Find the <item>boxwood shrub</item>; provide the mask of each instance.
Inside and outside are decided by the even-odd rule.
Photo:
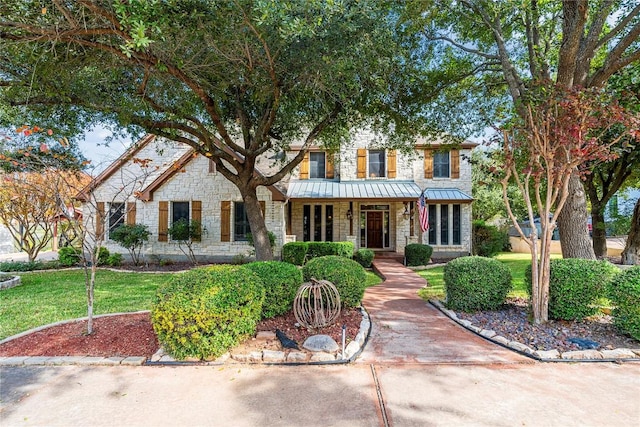
[[[464,311],[487,310],[495,310],[505,303],[506,297],[512,286],[512,277],[509,268],[496,259],[475,256],[456,258],[445,265],[444,272],[444,284],[446,295],[446,304],[450,309]]]
[[[177,359],[192,357],[211,360],[218,357],[240,342],[244,338],[254,333],[261,315],[265,292],[261,279],[252,271],[242,266],[225,265],[194,269],[176,276],[168,283],[158,289],[151,311],[152,323],[160,344]]]
[[[598,309],[596,303],[599,298],[606,296],[606,286],[619,270],[607,261],[568,258],[566,259],[553,259],[550,263],[549,306],[549,318],[556,320],[581,320],[596,313]],[[525,272],[525,280],[527,292],[531,295],[531,266],[529,265]]]
[[[282,260],[291,264],[300,266],[304,265],[308,249],[309,242],[290,242],[283,245],[282,250]]]
[[[405,246],[405,254],[406,264],[409,266],[417,266],[424,265],[428,264],[430,259],[433,252],[433,248],[430,245],[413,243]]]
[[[614,323],[621,332],[628,334],[634,338],[640,341],[640,266],[634,266],[615,276],[611,282],[608,294],[614,306],[612,313],[614,319]]]
[[[80,260],[80,249],[70,246],[59,248],[58,253],[58,259],[59,263],[63,266],[68,267],[78,264]]]
[[[340,295],[342,306],[346,308],[351,307],[356,307],[360,305],[366,285],[366,276],[364,268],[359,264],[353,260],[334,255],[310,259],[303,268],[304,281],[309,281],[312,277],[319,280],[327,280],[333,283],[336,287]]]
[[[361,249],[354,253],[353,259],[361,265],[366,268],[370,268],[374,259],[375,255],[374,251],[370,249]]]
[[[270,318],[284,313],[292,309],[294,299],[298,289],[303,281],[302,273],[299,268],[289,263],[276,261],[260,261],[247,264],[244,267],[251,270],[261,278],[265,288],[265,298],[262,310],[262,318]]]
[[[487,224],[481,220],[475,220],[473,223],[473,253],[476,255],[488,257],[492,257],[502,251],[510,250],[509,236],[507,232],[495,226]]]

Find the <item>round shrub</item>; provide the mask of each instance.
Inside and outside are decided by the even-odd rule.
[[[628,269],[614,277],[609,288],[609,296],[614,306],[612,314],[614,319],[614,324],[624,333],[628,334],[634,338],[640,341],[640,266],[635,266]]]
[[[488,257],[492,257],[502,251],[510,250],[509,237],[507,232],[502,230],[495,226],[486,224],[483,220],[477,220],[473,222],[473,253],[476,255]]]
[[[158,289],[151,312],[152,324],[160,342],[176,359],[195,357],[201,359],[212,359],[220,356],[254,332],[261,315],[265,291],[261,280],[256,274],[242,266],[226,265],[194,269],[176,276],[168,283]]]
[[[568,258],[566,259],[553,259],[550,263],[549,300],[549,318],[557,320],[581,320],[596,313],[599,309],[596,305],[597,300],[606,295],[606,286],[616,274],[618,270],[615,266],[607,261]],[[531,295],[531,265],[525,271],[525,280],[527,292]]]
[[[433,248],[431,246],[423,244],[417,244],[415,243],[406,245],[405,250],[405,257],[407,266],[419,266],[428,264],[430,259],[433,252]]]
[[[475,256],[456,258],[445,265],[444,276],[447,306],[451,309],[464,311],[487,310],[496,310],[505,302],[507,294],[512,286],[512,279],[510,269],[496,259]]]
[[[370,249],[360,249],[353,255],[353,259],[361,265],[366,268],[371,268],[373,260],[375,256],[375,252]]]
[[[302,272],[295,266],[286,262],[272,261],[261,261],[247,264],[244,266],[257,274],[261,279],[264,285],[265,291],[265,298],[262,310],[262,318],[270,318],[284,313],[292,309],[294,299],[297,291],[303,281]]]
[[[304,281],[309,281],[312,277],[319,280],[327,280],[333,283],[338,290],[344,308],[359,306],[363,296],[366,285],[366,276],[364,268],[359,264],[353,260],[338,256],[326,256],[309,260],[303,268]]]
[[[69,267],[74,265],[78,263],[80,259],[80,250],[71,246],[67,246],[65,247],[59,248],[58,253],[58,260],[62,266]]]

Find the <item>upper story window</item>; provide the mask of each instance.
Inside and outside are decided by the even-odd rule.
[[[309,152],[309,177],[313,179],[314,178],[319,178],[323,179],[326,178],[326,152]]]
[[[370,178],[382,177],[386,177],[386,159],[385,150],[370,150],[369,153],[368,169]]]
[[[109,215],[108,219],[109,231],[110,232],[114,230],[121,225],[125,225],[125,203],[110,203],[109,210]]]
[[[450,178],[450,152],[435,152],[433,155],[433,174],[434,178]]]

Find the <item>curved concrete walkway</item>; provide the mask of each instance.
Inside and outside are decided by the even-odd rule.
[[[484,339],[461,327],[417,295],[417,291],[427,284],[425,279],[393,259],[381,259],[374,261],[374,269],[385,278],[384,282],[365,291],[363,304],[369,313],[372,321],[372,328],[369,340],[356,363],[394,364],[403,363],[436,364],[491,364],[534,363],[531,359],[501,347]]]

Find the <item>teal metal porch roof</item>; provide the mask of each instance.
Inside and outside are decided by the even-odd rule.
[[[287,194],[288,199],[395,199],[408,200],[417,199],[423,190],[413,181],[380,180],[358,181],[299,180],[289,182]],[[441,200],[465,202],[472,202],[472,197],[458,189],[450,188],[448,189],[425,189],[425,197],[429,200]]]

